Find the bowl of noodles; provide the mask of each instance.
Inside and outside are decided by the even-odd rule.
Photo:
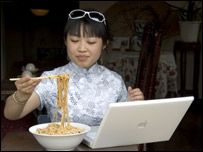
[[[68,102],[67,100],[68,88],[68,84],[70,76],[69,74],[65,73],[66,74],[62,74],[51,76],[46,76],[42,78],[47,79],[57,79],[57,108],[55,113],[56,115],[56,121],[57,121],[57,112],[58,110],[62,110],[61,122],[54,122],[35,125],[29,128],[29,132],[33,134],[33,135],[40,145],[42,145],[45,149],[49,151],[52,150],[56,151],[61,150],[72,150],[76,148],[82,141],[85,135],[91,128],[87,125],[80,123],[74,123],[69,121]]]
[[[39,144],[49,151],[54,150],[54,151],[59,150],[74,150],[82,141],[87,132],[89,132],[91,128],[87,125],[79,123],[71,123],[70,121],[69,125],[63,126],[58,122],[51,122],[53,123],[49,123],[39,124],[35,125],[29,128],[29,132],[33,135]]]

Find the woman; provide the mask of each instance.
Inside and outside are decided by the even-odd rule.
[[[71,122],[77,122],[86,124],[91,126],[94,125],[99,125],[106,109],[111,102],[120,102],[136,100],[144,100],[143,94],[139,88],[132,89],[131,87],[128,87],[128,92],[120,75],[102,66],[97,64],[97,62],[101,55],[102,50],[106,48],[111,38],[106,20],[105,19],[104,15],[97,11],[76,9],[70,12],[67,23],[64,30],[64,39],[67,50],[67,54],[71,61],[65,65],[52,70],[43,72],[41,76],[46,76],[57,75],[63,73],[68,73],[70,76],[68,87],[68,98],[69,118]],[[57,83],[56,79],[33,80],[27,75],[14,83],[17,87],[17,91],[7,99],[4,112],[6,118],[12,120],[20,119],[38,107],[39,110],[45,107],[51,120],[54,118],[57,106]],[[60,118],[62,114],[62,110],[58,110],[58,118]]]

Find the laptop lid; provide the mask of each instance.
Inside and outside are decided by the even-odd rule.
[[[138,144],[145,143],[149,143],[169,140],[185,114],[190,106],[195,97],[191,96],[189,97],[183,97],[162,99],[127,102],[111,103],[109,106],[99,127],[92,127],[91,132],[87,133],[83,141],[83,143],[94,149],[99,148],[111,147]]]

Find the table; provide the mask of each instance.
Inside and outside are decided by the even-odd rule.
[[[174,47],[174,53],[177,53],[175,52],[180,51],[180,67],[181,85],[181,95],[183,96],[187,95],[187,92],[185,84],[186,84],[186,71],[187,57],[187,53],[190,51],[194,52],[194,59],[193,82],[193,93],[192,93],[197,99],[198,97],[198,86],[199,74],[200,58],[201,46],[200,42],[186,42],[176,41]]]
[[[13,131],[11,132],[10,132],[5,136],[1,142],[1,151],[45,151],[45,148],[44,148],[37,142],[32,134],[27,131]],[[92,149],[81,143],[79,146],[74,149],[74,151],[137,151],[138,149],[137,145],[123,146],[107,148],[96,149]]]
[[[177,68],[174,55],[173,52],[167,51],[163,51],[162,53],[161,51],[157,72],[156,79],[155,92],[155,96],[158,100],[163,98],[177,96],[178,92],[177,85]],[[108,68],[114,71],[115,71],[121,75],[127,87],[128,86],[134,86],[137,70],[139,57],[139,53],[137,52],[126,52],[110,51],[112,52],[108,54],[108,59],[107,57],[108,62],[105,63]],[[171,94],[170,96],[168,95]]]

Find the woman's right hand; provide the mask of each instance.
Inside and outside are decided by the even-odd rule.
[[[30,103],[27,107],[25,106],[27,102],[30,98],[33,92],[34,92],[34,88],[38,85],[41,80],[39,79],[30,79],[32,78],[28,75],[26,75],[17,81],[15,83],[17,90],[15,93],[7,98],[6,103],[4,110],[4,115],[7,119],[11,120],[15,120],[19,119],[23,117],[29,113],[41,104],[36,94],[33,95],[35,95],[33,99],[32,99]],[[33,101],[35,102],[32,102]],[[22,104],[19,104],[20,103]]]
[[[21,98],[23,100],[28,99],[31,95],[33,93],[34,89],[39,83],[42,80],[38,79],[30,79],[32,78],[28,75],[26,75],[19,80],[15,82],[15,83],[17,90],[16,96],[20,98],[19,99]]]

